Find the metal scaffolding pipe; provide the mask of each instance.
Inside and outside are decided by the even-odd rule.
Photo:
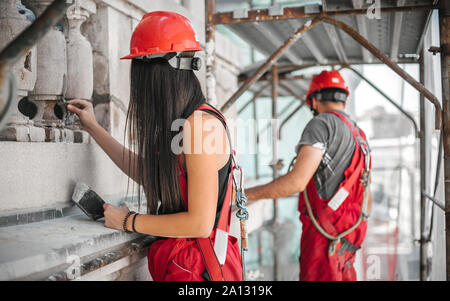
[[[414,128],[415,136],[419,138],[419,129],[417,124],[413,116],[407,112],[396,102],[389,96],[371,81],[366,77],[360,73],[360,72],[349,66],[344,66],[343,69],[348,69],[352,71],[359,77],[363,80],[379,93],[387,100],[393,105],[407,118],[412,122]]]
[[[279,81],[279,85],[284,89],[287,91],[293,96],[302,102],[303,102],[303,98],[302,100],[301,96],[297,95],[297,93],[290,87],[281,81]]]
[[[281,75],[280,73],[279,78],[281,84],[281,81],[288,81],[305,80],[309,80],[313,79],[309,76],[301,75],[287,76],[289,75]],[[243,76],[239,76],[238,78],[238,82],[243,82],[248,78],[244,76]],[[270,78],[262,77],[257,81],[270,81]]]
[[[248,10],[248,18],[233,18],[233,12],[215,13],[213,20],[214,24],[229,24],[251,22],[259,22],[292,19],[303,18],[326,17],[338,16],[361,15],[367,15],[367,8],[330,11],[307,12],[304,5],[299,7],[284,7],[283,11],[283,15],[274,16],[270,15],[269,9],[262,9]],[[380,13],[407,12],[412,11],[431,10],[438,7],[431,5],[412,5],[414,6],[390,7],[380,7]]]
[[[298,100],[293,100],[281,110],[280,111],[278,115],[279,117],[285,113],[294,103],[298,102]],[[271,123],[270,122],[266,124],[266,127],[265,127],[261,130],[262,131],[257,133],[257,141],[259,141],[259,137],[260,137],[262,133],[269,129],[271,127]]]
[[[248,89],[250,85],[261,77],[268,69],[272,65],[273,65],[282,54],[299,39],[302,34],[320,22],[320,17],[317,17],[308,21],[302,26],[280,47],[269,57],[263,65],[259,67],[255,73],[242,84],[239,88],[221,108],[223,112],[227,111],[242,94]]]
[[[255,93],[251,100],[246,103],[243,107],[239,109],[238,114],[242,113],[245,109],[246,107],[252,103],[254,103],[257,98],[263,93],[265,89],[269,87],[272,84],[268,83],[267,84],[263,86],[260,90]]]
[[[215,47],[215,25],[213,22],[213,18],[215,10],[215,0],[205,0],[205,66],[206,88],[206,101],[214,106],[217,105],[217,101],[215,87],[216,87],[215,68],[216,61],[215,60],[216,56]]]
[[[396,73],[410,84],[427,98],[434,104],[436,110],[435,115],[435,129],[441,129],[442,121],[442,111],[440,103],[436,96],[435,96],[419,82],[401,68],[387,56],[356,31],[352,28],[346,24],[336,19],[325,16],[322,20],[325,22],[332,24],[338,27],[344,31],[349,35],[357,42],[363,46],[382,62],[392,69]]]
[[[445,204],[442,204],[442,202],[431,196],[424,191],[423,190],[422,195],[427,198],[440,208],[442,210],[445,212]]]
[[[286,123],[302,108],[305,104],[303,101],[294,111],[289,114],[281,124],[279,128],[278,138],[281,139],[281,136],[282,130]]]
[[[446,252],[446,273],[447,281],[450,281],[450,85],[449,77],[450,67],[450,3],[447,1],[440,1],[439,19],[440,31],[440,40],[442,83],[443,122],[443,133],[444,169],[445,207],[445,220]]]
[[[278,177],[277,160],[278,162],[278,102],[278,86],[279,82],[278,77],[278,69],[276,65],[272,65],[272,91],[271,104],[272,126],[272,167],[273,181]],[[279,279],[278,275],[279,261],[279,256],[278,252],[274,252],[274,281]],[[272,221],[275,225],[278,221],[278,201],[275,197],[273,200],[273,219]],[[274,232],[274,241],[276,241],[276,237],[275,237],[278,233]]]
[[[71,4],[66,1],[57,0],[47,7],[47,8],[37,20],[28,27],[2,50],[0,54],[0,130],[7,120],[7,116],[13,102],[16,101],[15,91],[10,91],[16,87],[14,78],[11,72],[12,66],[38,42],[56,23],[62,19],[67,9]]]
[[[255,167],[255,179],[259,179],[259,165],[258,167],[259,161],[259,152],[258,147],[259,145],[257,141],[259,140],[256,140],[254,161]],[[255,123],[254,131],[255,139],[257,139],[258,132],[257,113],[257,106],[256,97],[254,102],[253,100],[252,112],[253,114],[254,125]]]
[[[272,132],[272,159],[273,179],[275,180],[278,176],[278,171],[276,167],[276,163],[278,160],[278,103],[277,105],[278,97],[278,83],[279,85],[278,76],[278,70],[275,64],[272,68],[272,88],[271,105],[272,127],[271,126]],[[274,221],[277,221],[278,217],[277,203],[277,199],[273,199],[274,213]]]
[[[420,135],[419,133],[420,141],[419,152],[420,160],[419,158],[420,170],[420,188],[421,192],[426,191],[426,169],[426,138],[427,140],[425,127],[426,123],[425,106],[425,100],[423,94],[420,94]],[[426,200],[425,196],[422,192],[420,195],[420,238],[419,242],[420,246],[419,256],[420,268],[420,280],[425,281],[428,276],[427,243],[424,238],[425,220],[425,212]],[[422,49],[421,53],[419,65],[419,75],[421,83],[424,84],[424,72],[423,51]]]

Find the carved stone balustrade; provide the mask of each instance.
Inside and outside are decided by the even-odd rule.
[[[33,118],[35,125],[45,128],[46,134],[46,141],[59,141],[61,138],[61,133],[63,113],[61,104],[67,71],[66,48],[66,43],[64,35],[58,26],[54,26],[37,44],[37,54],[38,58],[37,67],[37,80],[34,89],[29,95],[28,99],[36,106],[36,112]],[[49,0],[23,0],[23,3],[34,12],[37,16],[41,15],[52,2]],[[56,131],[54,128],[60,128]]]
[[[19,105],[15,104],[13,113],[10,117],[9,124],[0,134],[0,140],[25,141],[43,141],[45,136],[43,129],[35,128],[32,121],[26,116],[19,111],[19,106],[26,107],[28,103],[27,97],[29,92],[33,90],[36,82],[37,56],[36,47],[33,47],[14,65],[13,70],[17,80]],[[17,4],[21,5],[20,1],[12,0],[2,0],[0,3],[0,50],[2,49],[21,33],[27,27],[32,23],[23,15],[18,12]]]

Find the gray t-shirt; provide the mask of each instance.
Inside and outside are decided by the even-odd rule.
[[[314,118],[308,123],[296,148],[297,154],[303,144],[311,145],[324,151],[324,155],[320,164],[314,175],[314,179],[319,196],[324,199],[332,198],[336,192],[340,184],[344,179],[344,172],[348,167],[352,159],[355,148],[355,142],[351,132],[347,125],[336,115],[332,113],[322,113]],[[352,123],[356,125],[347,114],[341,111],[336,111],[348,118]]]

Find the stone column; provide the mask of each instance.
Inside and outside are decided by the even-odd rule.
[[[54,26],[37,44],[37,54],[38,58],[37,67],[37,79],[35,87],[29,96],[29,100],[36,105],[37,111],[33,118],[35,125],[44,127],[46,132],[46,141],[60,141],[60,131],[53,129],[57,127],[63,128],[61,104],[58,104],[62,99],[64,83],[67,71],[66,54],[66,43],[64,35],[58,27]],[[52,2],[51,0],[23,0],[23,3],[29,7],[37,16],[41,15]]]
[[[2,49],[21,33],[27,27],[32,23],[25,18],[26,17],[18,12],[17,5],[21,1],[11,0],[2,0],[0,3],[0,50]],[[14,105],[14,111],[10,118],[8,126],[0,133],[0,140],[23,141],[43,141],[44,137],[43,130],[33,127],[33,122],[26,116],[19,111],[19,106],[16,102]],[[37,56],[36,47],[32,47],[14,66],[13,71],[16,76],[18,91],[18,99],[20,104],[26,104],[28,92],[33,90],[36,82]]]

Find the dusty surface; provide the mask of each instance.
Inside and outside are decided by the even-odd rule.
[[[115,246],[137,238],[139,234],[127,234],[121,231],[107,228],[103,224],[104,219],[97,221],[92,221],[86,216],[80,212],[80,214],[72,216],[41,222],[9,227],[0,228],[0,280],[16,279],[47,270],[62,264],[66,264],[70,263],[69,256],[75,255],[81,257],[86,256]]]

